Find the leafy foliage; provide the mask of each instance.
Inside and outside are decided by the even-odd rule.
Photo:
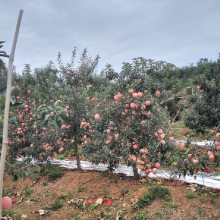
[[[51,105],[44,104],[40,105],[37,109],[37,121],[39,121],[40,122],[42,126],[46,126],[59,127],[63,121],[63,119],[61,119],[65,116],[68,116],[68,112],[62,107],[62,101],[58,100]]]
[[[206,128],[220,127],[220,58],[216,62],[200,61],[197,65],[196,71],[200,74],[194,82],[196,86],[197,93],[195,94],[195,98],[190,100],[192,104],[192,109],[187,116],[185,120],[186,125],[190,128],[194,129],[198,132],[204,132]]]
[[[0,57],[8,57],[8,56],[5,51],[0,51]],[[5,43],[5,41],[0,41],[0,50],[3,46],[3,43]]]
[[[18,179],[23,178],[29,178],[35,180],[39,177],[41,169],[39,165],[37,164],[33,164],[30,159],[25,159],[22,161],[18,161],[11,163],[10,158],[7,158],[6,167],[6,169],[9,175],[12,176],[13,180],[17,181]]]
[[[52,163],[47,162],[41,169],[41,175],[45,175],[48,176],[48,180],[54,181],[55,180],[63,176],[64,174],[64,173],[63,169],[57,166],[50,164]]]
[[[172,144],[166,143],[167,138],[164,132],[168,120],[165,113],[158,103],[161,97],[153,96],[148,93],[136,90],[141,88],[142,81],[137,81],[135,85],[133,82],[133,88],[129,85],[124,89],[110,97],[108,94],[104,94],[106,100],[102,103],[98,102],[96,106],[96,113],[101,119],[97,121],[92,115],[90,122],[82,122],[83,124],[87,124],[88,136],[85,141],[86,143],[84,149],[85,154],[92,162],[97,163],[103,162],[108,164],[111,171],[120,162],[128,162],[135,165],[138,160],[143,171],[146,164],[149,163],[155,163],[159,161],[163,161],[167,155],[167,151],[172,151]],[[134,94],[140,94],[141,97],[135,99]],[[161,133],[158,137],[157,131],[161,129]],[[132,94],[128,94],[130,90],[132,90]]]
[[[80,156],[95,163],[106,162],[111,171],[120,163],[125,163],[132,166],[134,173],[138,175],[138,167],[147,174],[155,173],[160,166],[171,166],[180,173],[184,175],[188,174],[193,175],[199,171],[206,171],[208,167],[215,167],[219,165],[219,150],[214,146],[210,148],[211,156],[201,153],[189,146],[189,151],[176,149],[174,144],[182,145],[169,137],[169,124],[184,117],[182,113],[192,111],[186,118],[192,128],[203,130],[209,126],[215,126],[215,133],[218,133],[219,95],[219,60],[215,62],[209,62],[205,59],[200,61],[198,65],[185,68],[178,68],[171,64],[161,61],[156,61],[139,57],[134,59],[131,63],[123,63],[121,72],[116,72],[110,64],[106,66],[99,76],[96,71],[99,55],[93,59],[89,57],[86,48],[83,52],[78,63],[76,61],[77,48],[74,48],[70,62],[64,65],[61,53],[58,54],[58,67],[51,61],[44,67],[32,70],[30,65],[26,65],[21,75],[14,73],[14,84],[12,94],[11,107],[9,129],[9,147],[8,163],[12,165],[9,172],[17,178],[27,174],[16,175],[12,170],[17,170],[17,166],[27,165],[15,162],[17,157],[34,158],[41,162],[51,158],[76,158],[78,167],[80,169]],[[0,123],[3,119],[4,88],[1,92],[0,99],[1,104]],[[193,80],[198,87],[196,92],[192,85]],[[59,175],[59,171],[55,169],[54,176]],[[192,150],[192,157],[188,157]],[[210,104],[205,106],[206,102]]]

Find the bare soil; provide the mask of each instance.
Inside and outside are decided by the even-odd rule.
[[[34,182],[30,180],[20,180],[13,182],[9,176],[5,175],[5,186],[4,191],[11,195],[17,202],[10,210],[9,214],[18,215],[17,219],[37,220],[41,219],[48,220],[99,220],[103,219],[112,220],[121,220],[126,219],[130,220],[135,216],[141,213],[145,213],[149,219],[190,220],[196,219],[213,220],[220,219],[220,201],[219,192],[208,189],[202,189],[196,186],[190,186],[184,183],[177,181],[172,181],[144,179],[136,181],[128,177],[108,175],[102,172],[78,171],[66,171],[64,176],[56,181],[50,181],[45,177],[41,177],[38,181]],[[171,201],[166,201],[163,199],[157,199],[150,205],[138,211],[134,211],[133,206],[138,200],[152,185],[158,185],[166,187],[170,190],[171,196]],[[112,204],[108,207],[105,202],[93,209],[91,206],[81,204],[77,207],[77,202],[80,198],[83,201],[90,199],[95,201],[99,198],[111,198]],[[54,202],[62,200],[64,203],[63,207],[50,212],[46,215],[39,216],[39,210],[48,210]],[[68,201],[74,201],[74,204],[69,204]]]

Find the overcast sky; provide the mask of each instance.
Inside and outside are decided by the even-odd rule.
[[[0,0],[0,40],[6,40],[5,50],[9,52],[11,47],[18,13],[19,9],[23,9],[24,13],[17,48],[14,65],[15,64],[20,72],[23,68],[24,64],[30,64],[33,68],[45,65],[50,60],[56,61],[57,52],[61,51],[66,62],[70,58],[72,49],[76,46],[80,54],[85,46],[88,48],[89,55],[93,57],[98,53],[101,57],[99,69],[103,68],[106,63],[110,63],[114,66],[116,70],[119,70],[123,61],[131,61],[132,58],[140,56],[157,60],[164,60],[172,63],[178,66],[183,66],[197,62],[199,58],[204,57],[211,59],[216,59],[220,50],[220,0]]]

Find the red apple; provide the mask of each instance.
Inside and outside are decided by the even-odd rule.
[[[134,98],[138,98],[138,93],[133,93],[132,96]]]
[[[6,196],[2,198],[2,209],[5,210],[11,208],[12,204],[12,199],[10,197]]]
[[[122,93],[118,92],[120,93],[117,94],[120,99],[122,99],[123,96]]]
[[[198,164],[199,160],[198,162],[198,159],[193,159],[192,161],[194,165]]]
[[[191,158],[194,156],[192,154],[188,154],[188,158],[192,159]]]
[[[28,89],[27,92],[29,94],[33,93],[32,92],[32,90]]]
[[[121,100],[121,98],[117,95],[115,95],[114,98],[115,101],[120,102]]]
[[[217,142],[216,140],[215,145],[216,150],[220,150],[220,142],[218,140]]]
[[[160,163],[158,161],[155,165],[156,168],[160,168]]]
[[[209,151],[207,152],[208,156],[212,155],[214,153],[211,151]]]
[[[64,124],[62,124],[61,127],[61,129],[66,129],[66,125]]]
[[[142,92],[138,92],[137,94],[137,98],[141,98],[143,95],[143,93]]]
[[[152,169],[149,168],[148,169],[147,168],[145,172],[147,173],[145,174],[148,174],[152,172]]]
[[[142,161],[139,157],[136,162],[139,166],[140,165],[142,164]]]
[[[164,133],[163,129],[160,129],[156,132],[160,135]]]
[[[130,103],[130,108],[135,109],[137,105],[134,103]]]
[[[64,150],[63,146],[62,148],[61,146],[58,150],[59,153],[62,153]]]
[[[101,116],[99,114],[95,114],[94,117],[97,122],[101,120]]]
[[[213,154],[211,154],[208,156],[210,161],[214,161],[215,159],[215,155]]]
[[[149,100],[145,102],[145,104],[147,107],[151,105],[151,100],[150,102]]]
[[[114,135],[115,139],[118,140],[120,139],[120,133],[119,135],[118,133]]]
[[[141,150],[140,148],[140,153],[147,154],[148,152],[147,148],[142,148]]]
[[[138,149],[138,145],[136,144],[132,146],[134,150]]]
[[[172,136],[171,138],[170,136],[169,141],[174,141],[175,140]]]
[[[129,94],[133,94],[134,93],[134,89],[132,88],[128,90],[128,92]]]

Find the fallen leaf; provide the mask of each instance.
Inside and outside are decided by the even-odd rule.
[[[40,216],[44,215],[48,212],[45,210],[40,210],[38,211]]]
[[[97,199],[95,203],[99,205],[101,205],[103,202],[103,197],[102,199],[101,197]]]
[[[16,195],[18,197],[22,196],[21,195],[21,192],[17,192]]]
[[[75,200],[74,199],[72,199],[66,202],[69,204],[73,204]]]
[[[120,220],[125,219],[124,216],[125,218],[124,214],[125,216],[125,210],[123,209],[121,210],[119,210],[116,215],[116,220]]]
[[[191,184],[187,189],[191,190],[192,192],[196,192],[197,188],[196,189],[197,185],[193,184]]]

